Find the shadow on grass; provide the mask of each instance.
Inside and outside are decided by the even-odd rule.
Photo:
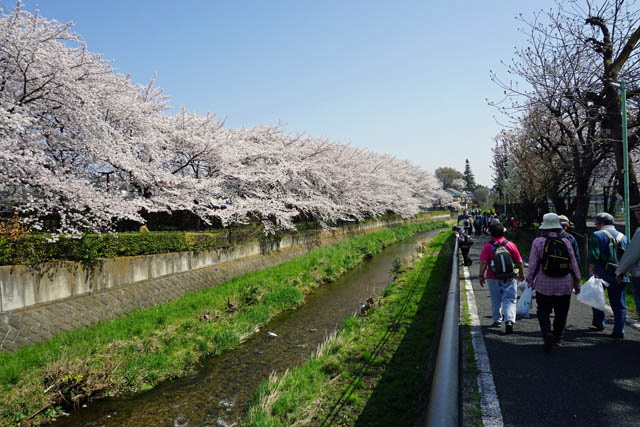
[[[370,373],[380,369],[379,362],[380,358],[389,361],[384,368],[384,372],[355,424],[359,426],[405,426],[414,426],[426,404],[430,382],[426,379],[431,364],[431,353],[437,334],[450,268],[451,247],[446,245],[429,272],[421,271],[417,283],[432,283],[425,287],[421,296],[417,284],[413,285],[390,325],[365,360],[360,361],[360,368],[354,371],[353,378],[334,406],[323,420],[321,426],[335,425],[343,408],[350,403],[355,390],[369,380]],[[420,298],[417,311],[411,319],[403,319],[410,302],[416,298]],[[406,330],[401,342],[393,354],[385,354],[394,350],[386,345],[398,334]]]

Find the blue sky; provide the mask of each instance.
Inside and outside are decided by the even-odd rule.
[[[307,0],[126,0],[24,0],[26,10],[39,9],[43,17],[76,24],[74,28],[86,41],[90,51],[104,54],[122,73],[131,74],[135,82],[144,83],[157,72],[157,83],[171,99],[171,105],[202,113],[210,112],[227,119],[227,127],[237,127],[284,122],[289,133],[303,132],[406,159],[432,172],[443,165],[463,171],[467,157],[479,184],[492,185],[490,164],[493,138],[502,128],[494,118],[497,112],[485,100],[500,100],[501,92],[489,78],[490,69],[502,71],[501,60],[510,61],[515,47],[524,45],[526,39],[514,17],[519,13],[529,16],[537,9],[553,7],[554,0],[415,1]],[[15,3],[2,1],[9,9]]]

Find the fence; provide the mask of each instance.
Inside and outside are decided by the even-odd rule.
[[[460,305],[459,284],[459,262],[458,241],[456,237],[454,247],[451,276],[438,348],[437,357],[432,383],[426,420],[426,425],[432,427],[459,427],[460,401],[460,338],[459,309]]]

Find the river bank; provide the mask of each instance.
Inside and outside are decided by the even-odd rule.
[[[428,368],[430,352],[439,317],[441,297],[446,283],[450,259],[451,233],[441,233],[422,248],[415,258],[404,265],[397,280],[390,284],[365,316],[348,318],[335,336],[328,340],[309,361],[263,383],[257,393],[245,424],[255,426],[294,425],[416,425],[426,404],[428,385]]]
[[[47,341],[22,348],[15,353],[0,353],[0,399],[3,403],[0,422],[5,425],[23,422],[37,424],[56,416],[70,406],[81,405],[95,397],[129,394],[152,388],[164,380],[182,376],[196,368],[204,357],[219,354],[240,344],[276,314],[296,307],[321,284],[330,282],[385,247],[418,232],[444,227],[443,222],[431,222],[384,230],[344,241],[334,246],[318,249],[304,256],[269,269],[249,274],[216,287],[191,294],[171,303],[140,311],[113,321],[101,322],[93,327],[59,335]]]

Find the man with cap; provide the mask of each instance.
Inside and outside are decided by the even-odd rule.
[[[627,246],[627,237],[622,233],[616,230],[613,224],[614,220],[612,215],[605,212],[598,213],[594,221],[597,230],[591,235],[589,243],[589,275],[594,275],[608,283],[606,288],[614,315],[614,326],[610,337],[620,339],[624,338],[624,329],[626,317],[626,297],[625,284],[629,282],[628,277],[624,276],[619,284],[616,278],[616,273],[607,271],[606,266],[608,259],[610,241],[624,250]],[[599,331],[604,330],[605,322],[605,312],[593,308],[592,325]]]
[[[560,236],[567,239],[571,243],[578,265],[580,265],[580,253],[579,249],[578,244],[575,238],[570,232],[571,225],[568,217],[564,215],[559,215],[559,219],[563,229],[560,233]]]
[[[636,306],[636,311],[640,314],[640,227],[638,227],[624,253],[616,270],[616,281],[621,284],[622,284],[627,272],[631,271],[631,278],[632,292]],[[638,222],[640,222],[640,203],[629,207],[630,211],[634,213]]]
[[[530,252],[528,272],[526,279],[528,286],[536,290],[537,315],[544,343],[543,347],[546,352],[550,352],[554,346],[564,344],[563,338],[573,290],[577,295],[580,291],[580,272],[573,248],[569,240],[561,234],[563,230],[558,214],[548,213],[543,216],[542,223],[539,228],[548,234],[534,239]],[[554,263],[548,261],[545,252],[550,251],[553,244],[563,256],[564,261],[561,268],[554,269],[550,266]],[[551,325],[550,316],[552,310],[555,314],[553,325]]]

